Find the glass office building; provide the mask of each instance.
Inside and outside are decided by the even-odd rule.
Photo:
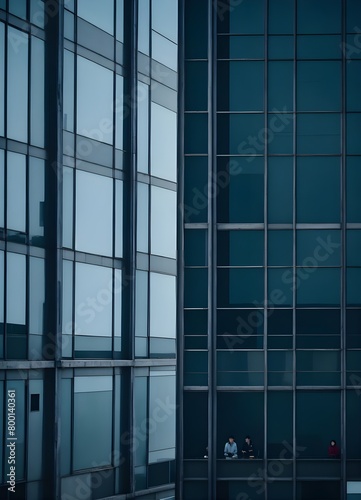
[[[177,90],[178,0],[0,0],[0,498],[25,500],[125,498],[174,499],[175,463],[175,414],[177,230]],[[15,478],[15,492],[9,491]]]
[[[361,192],[361,2],[354,0],[184,0],[184,30],[181,115],[184,140],[182,144],[184,201],[182,217],[184,270],[181,279],[184,336],[179,334],[179,444],[177,451],[179,472],[178,499],[286,500],[351,500],[361,496]],[[223,446],[232,433],[240,449],[247,434],[253,437],[255,460],[223,460]],[[341,448],[341,458],[329,459],[328,446],[333,438]]]

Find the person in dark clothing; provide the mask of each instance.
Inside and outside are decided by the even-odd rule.
[[[242,454],[243,458],[248,458],[252,459],[255,458],[255,457],[252,440],[251,440],[250,436],[246,436],[242,449]]]
[[[328,454],[329,458],[340,458],[340,449],[337,445],[335,440],[331,440],[328,449]]]

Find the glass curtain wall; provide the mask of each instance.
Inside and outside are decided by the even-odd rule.
[[[357,29],[360,13],[354,1],[264,0],[244,0],[240,2],[200,2],[196,10],[192,1],[185,1],[185,71],[184,244],[184,428],[184,498],[207,498],[206,489],[221,499],[279,498],[316,499],[346,498],[346,481],[352,481],[360,463],[358,421],[360,417],[359,391],[360,311],[359,249],[360,214],[355,187],[360,159],[357,143],[359,105],[357,91],[359,55]],[[254,440],[255,461],[226,461],[222,458],[224,443],[232,433],[241,449],[247,434]],[[195,407],[203,422],[199,432],[188,427]],[[330,459],[327,448],[333,438],[341,448],[340,458]],[[190,446],[197,434],[197,446]],[[207,434],[206,421],[212,428]]]

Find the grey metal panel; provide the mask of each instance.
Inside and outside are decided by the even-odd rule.
[[[149,269],[149,262],[150,258],[148,254],[140,253],[142,252],[137,252],[136,257],[136,265],[137,269],[148,271]]]
[[[162,84],[158,84],[151,87],[151,101],[168,108],[173,111],[177,112],[177,92],[174,90]]]
[[[88,59],[109,69],[113,71],[114,69],[114,62],[84,47],[77,45],[77,54]]]
[[[175,276],[177,275],[177,260],[164,257],[157,256],[151,255],[150,258],[150,271],[164,273]]]
[[[176,183],[155,177],[150,177],[150,184],[156,186],[162,187],[173,191],[177,191],[177,187]]]
[[[177,90],[178,84],[178,80],[177,73],[169,68],[161,64],[156,61],[152,60],[151,63],[151,78],[154,80],[164,84],[172,89]]]
[[[100,54],[109,59],[114,60],[114,39],[111,35],[91,24],[79,17],[77,19],[77,40],[78,44],[90,49],[95,52]]]

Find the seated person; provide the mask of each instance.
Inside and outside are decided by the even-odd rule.
[[[225,445],[224,450],[224,455],[226,459],[238,458],[237,452],[237,445],[234,440],[234,436],[230,436],[228,439],[228,441]]]
[[[250,436],[246,436],[245,441],[242,448],[242,454],[243,458],[248,458],[252,459],[256,457],[255,456],[252,442]]]
[[[328,454],[329,458],[340,458],[340,450],[338,446],[337,445],[335,440],[331,440],[328,449]]]

